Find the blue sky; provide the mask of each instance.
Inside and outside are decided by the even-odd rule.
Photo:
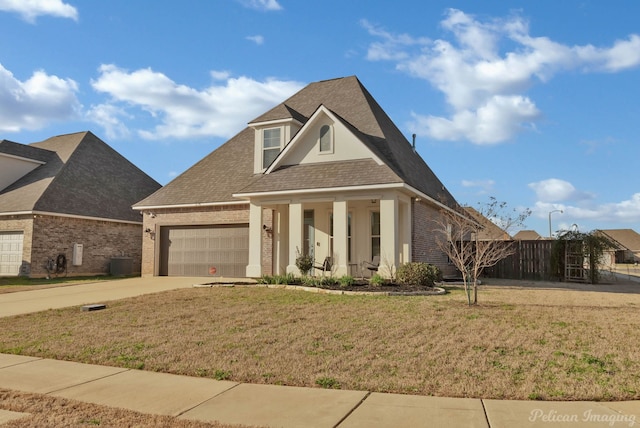
[[[356,75],[409,139],[416,132],[418,151],[460,203],[475,206],[493,196],[515,208],[533,210],[525,226],[548,236],[551,210],[553,231],[577,225],[580,230],[632,228],[640,232],[640,144],[640,2],[616,1],[615,8],[597,0],[531,1],[370,1],[214,0],[152,1],[0,0],[0,138],[27,144],[55,135],[90,130],[163,185],[245,127],[246,123],[312,81]]]

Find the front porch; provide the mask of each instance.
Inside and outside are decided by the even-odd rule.
[[[250,198],[249,248],[249,263],[246,271],[247,277],[261,277],[263,270],[264,251],[271,247],[272,257],[271,271],[275,274],[292,273],[296,275],[301,274],[295,263],[297,257],[302,254],[310,255],[320,266],[327,256],[332,258],[331,274],[335,276],[350,275],[356,277],[368,275],[369,271],[363,272],[361,268],[363,262],[370,261],[376,256],[380,258],[379,274],[389,278],[398,266],[411,260],[411,231],[412,220],[411,197],[401,192],[390,191],[376,194],[346,194],[323,197],[304,197],[276,200],[261,198]],[[272,226],[267,225],[264,220],[264,210],[272,210]],[[272,246],[264,245],[267,239],[272,239]]]

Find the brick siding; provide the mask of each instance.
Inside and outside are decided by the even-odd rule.
[[[133,274],[140,274],[141,258],[141,246],[142,225],[136,224],[44,215],[30,215],[26,216],[14,216],[0,220],[0,231],[24,231],[23,248],[23,263],[19,274],[32,277],[44,277],[48,275],[46,265],[48,260],[56,258],[63,253],[67,261],[67,268],[63,275],[71,276],[102,275],[110,273],[110,262],[112,257],[122,256],[131,257]],[[81,266],[72,266],[73,243],[83,244],[83,257]]]
[[[412,244],[413,248],[412,255],[413,261],[430,263],[440,268],[444,275],[451,275],[456,273],[455,267],[449,263],[446,255],[437,247],[436,238],[438,232],[434,230],[437,226],[436,221],[440,215],[439,208],[421,201],[419,202],[412,201],[412,231],[413,229]]]

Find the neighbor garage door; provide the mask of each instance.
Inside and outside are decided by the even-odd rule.
[[[161,227],[161,240],[160,275],[177,276],[211,276],[210,270],[213,266],[216,271],[215,276],[234,277],[246,277],[246,267],[248,263],[249,240],[248,223],[242,225],[220,226],[176,227]]]
[[[22,262],[23,244],[23,232],[0,232],[0,276],[18,276]]]

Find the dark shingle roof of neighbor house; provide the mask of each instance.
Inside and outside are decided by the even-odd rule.
[[[601,233],[613,240],[623,248],[620,249],[626,249],[633,252],[640,252],[640,234],[632,229],[611,229],[609,230],[597,230]]]
[[[0,152],[17,156],[16,151],[20,151],[20,156],[46,162],[16,181],[0,192],[0,213],[27,212],[37,211],[108,219],[141,222],[140,214],[132,209],[131,205],[160,188],[160,184],[154,180],[89,131],[53,137],[38,143],[24,145],[3,141],[0,145]]]
[[[136,205],[140,208],[156,206],[238,201],[232,194],[292,190],[321,187],[326,188],[353,185],[399,183],[404,182],[434,199],[451,206],[457,206],[456,201],[383,110],[355,76],[312,83],[277,106],[250,122],[255,123],[292,118],[304,122],[322,105],[331,111],[356,134],[361,141],[387,165],[371,167],[371,162],[356,161],[352,164],[341,162],[299,165],[294,167],[280,168],[268,174],[253,174],[254,130],[247,128],[161,189]],[[326,172],[346,177],[342,180],[334,180]]]

